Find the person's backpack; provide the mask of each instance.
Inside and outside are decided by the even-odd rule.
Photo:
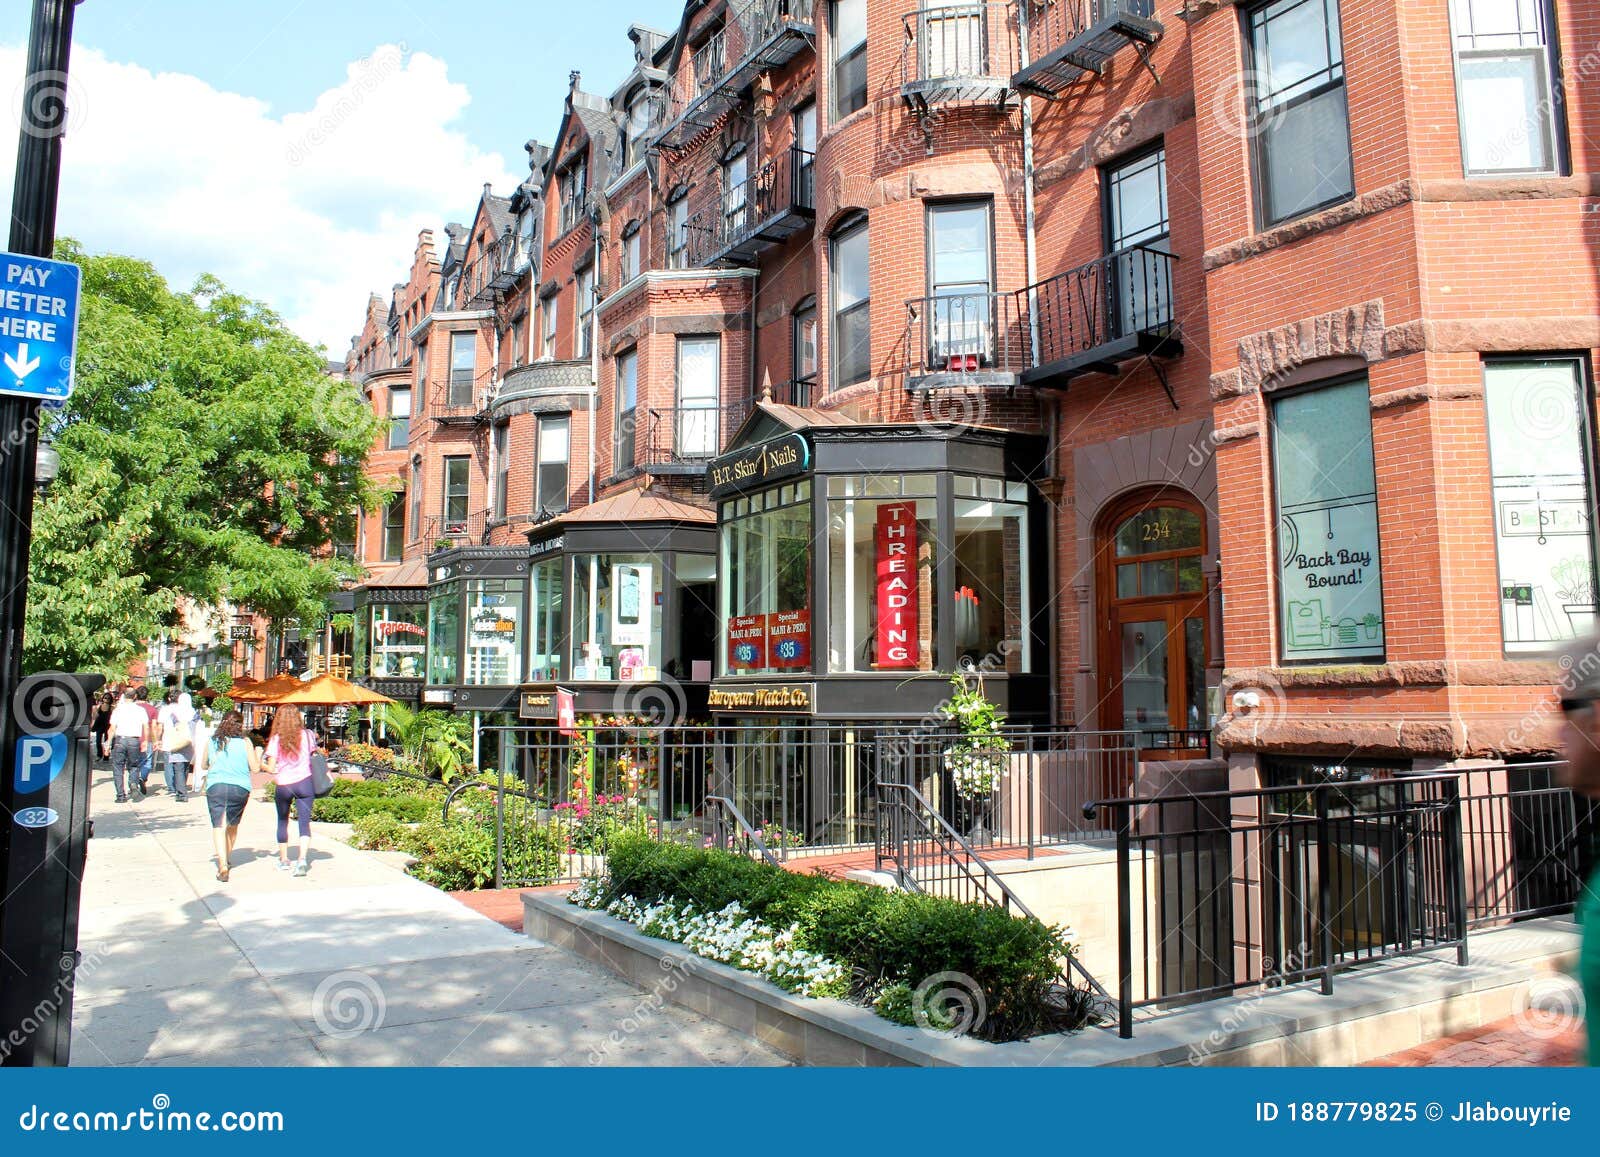
[[[161,751],[171,754],[185,751],[191,747],[193,739],[191,722],[173,716],[163,725],[161,737]]]

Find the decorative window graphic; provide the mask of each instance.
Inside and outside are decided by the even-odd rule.
[[[1493,362],[1485,365],[1485,385],[1504,647],[1509,654],[1547,651],[1592,629],[1597,609],[1591,500],[1584,452],[1583,381],[1578,361],[1569,358],[1525,362]]]
[[[1355,661],[1380,658],[1384,655],[1383,605],[1375,480],[1368,387],[1365,378],[1280,398],[1273,403],[1274,465],[1279,516],[1280,604],[1283,658],[1287,661],[1332,660]]]

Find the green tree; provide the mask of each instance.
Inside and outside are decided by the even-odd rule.
[[[321,618],[327,597],[356,568],[327,554],[329,544],[352,538],[357,510],[376,510],[385,495],[362,472],[379,424],[356,386],[327,377],[321,352],[290,332],[272,311],[203,275],[190,293],[175,293],[149,263],[125,256],[87,254],[72,241],[63,241],[57,255],[83,268],[83,287],[76,389],[68,405],[44,419],[61,457],[60,478],[36,506],[25,658],[28,669],[117,669],[140,651],[147,639],[172,623],[180,596],[208,605],[227,599],[281,621]]]

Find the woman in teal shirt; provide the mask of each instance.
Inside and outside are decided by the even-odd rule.
[[[260,759],[254,744],[244,735],[242,713],[236,709],[226,713],[200,755],[201,767],[212,824],[218,869],[216,877],[219,882],[229,882],[231,857],[243,812],[251,794],[252,774],[260,771]]]

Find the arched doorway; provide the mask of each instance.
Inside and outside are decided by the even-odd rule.
[[[1099,609],[1099,721],[1103,729],[1139,731],[1141,753],[1148,757],[1183,757],[1205,752],[1202,737],[1208,718],[1206,670],[1210,632],[1204,561],[1209,549],[1206,511],[1187,493],[1170,487],[1137,492],[1113,503],[1098,522],[1096,538],[1096,579]]]

